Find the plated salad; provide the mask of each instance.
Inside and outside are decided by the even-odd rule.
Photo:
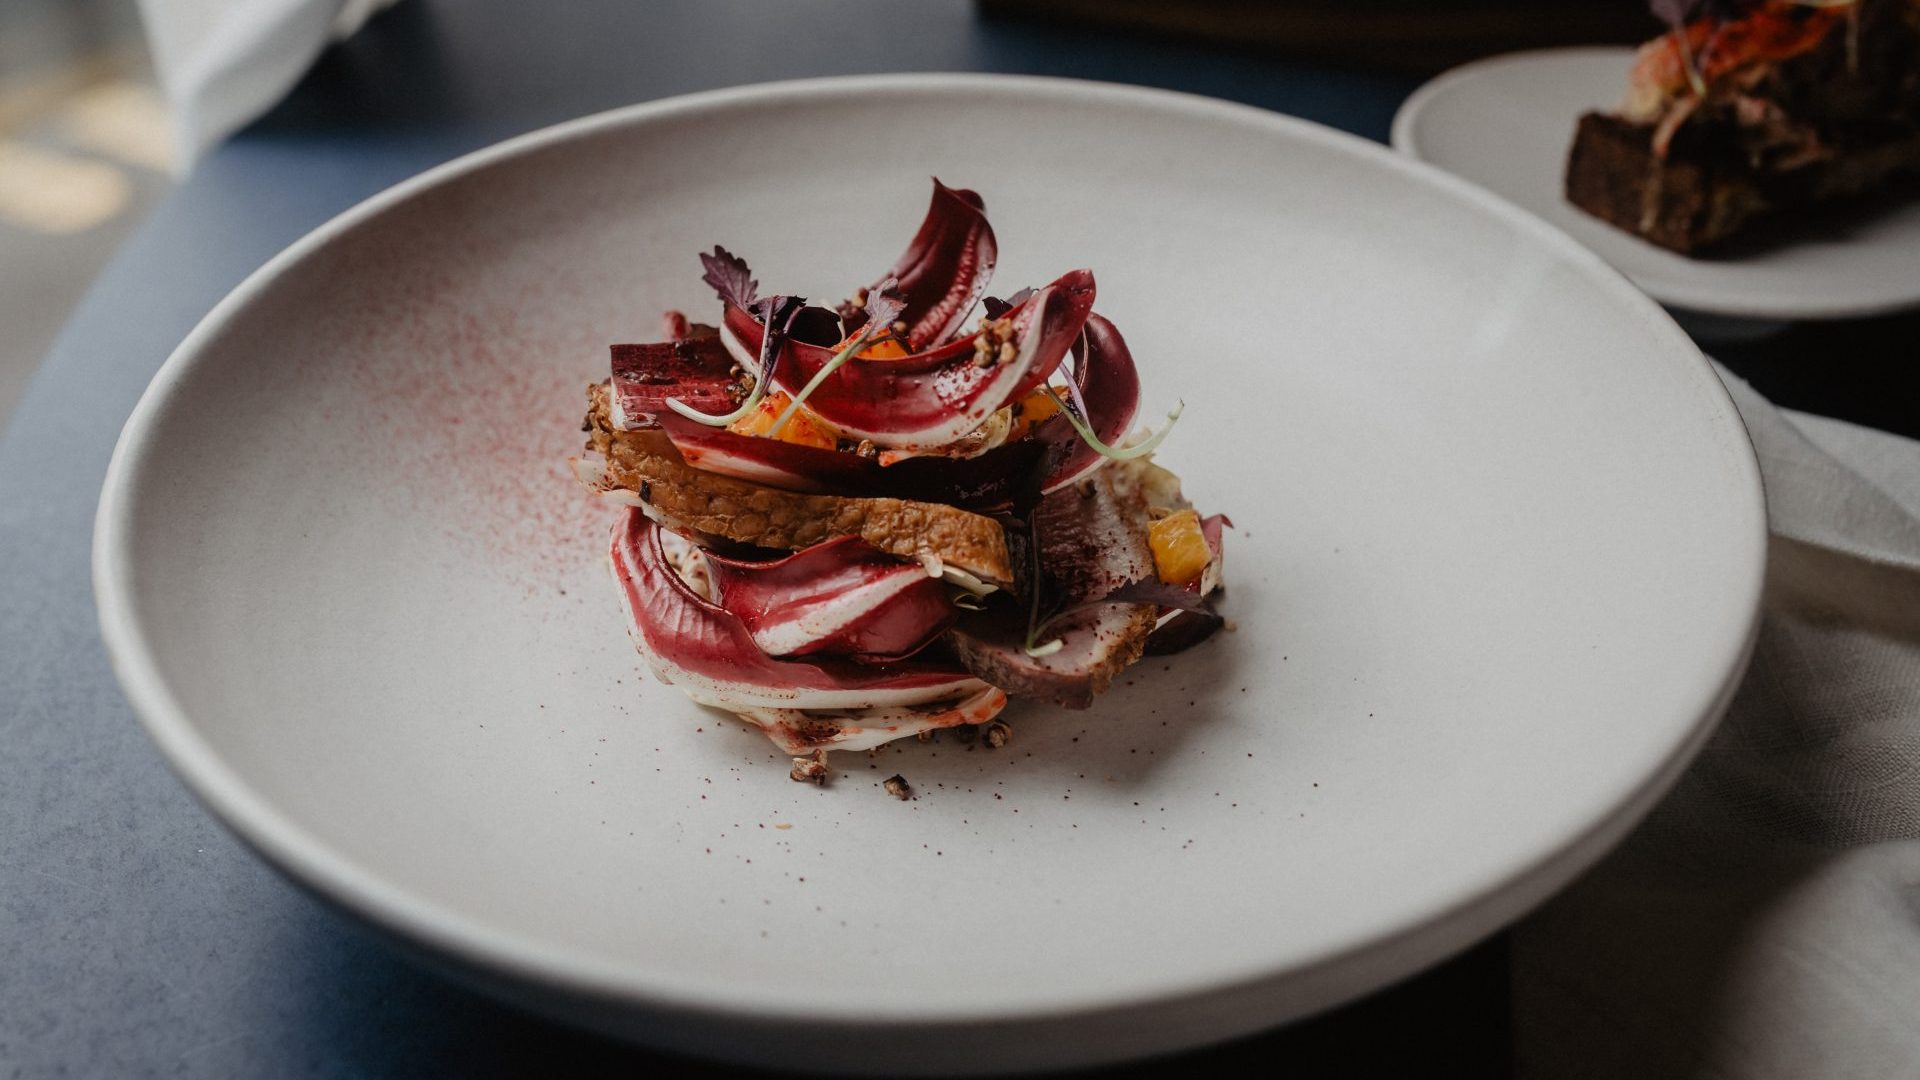
[[[892,269],[833,308],[789,294],[763,295],[746,263],[720,246],[700,258],[721,306],[712,325],[669,311],[663,342],[613,345],[611,377],[588,388],[587,454],[574,462],[580,481],[624,508],[613,530],[610,561],[635,645],[658,678],[761,729],[792,757],[795,780],[825,780],[827,750],[869,750],[891,740],[964,725],[999,746],[1010,732],[998,718],[1011,696],[1081,710],[1142,654],[1180,651],[1221,627],[1223,516],[1201,516],[1182,494],[1179,479],[1150,459],[1181,413],[1177,406],[1156,430],[1133,431],[1141,393],[1133,359],[1118,328],[1095,310],[1095,275],[1082,268],[1000,298],[987,293],[999,249],[979,195],[936,182],[927,217]]]

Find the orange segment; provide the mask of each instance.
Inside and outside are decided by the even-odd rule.
[[[1006,439],[1010,442],[1023,437],[1035,426],[1061,411],[1061,406],[1053,396],[1037,388],[1016,403],[1013,412],[1013,422]]]
[[[858,358],[873,360],[901,359],[909,355],[905,347],[896,339],[890,337],[867,347],[857,354]]]
[[[1186,508],[1152,523],[1148,534],[1158,577],[1167,584],[1182,585],[1192,582],[1202,574],[1211,560],[1211,551],[1206,543],[1197,512]]]
[[[782,391],[772,391],[752,411],[729,425],[728,430],[743,435],[766,437],[780,416],[792,402],[791,396]],[[836,437],[812,418],[803,406],[785,425],[774,438],[780,441],[828,449],[836,449],[838,444]]]

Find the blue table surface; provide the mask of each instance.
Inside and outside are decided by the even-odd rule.
[[[329,52],[281,106],[203,161],[118,255],[72,318],[0,439],[0,1009],[0,1076],[166,1076],[609,1075],[669,1065],[730,1076],[526,1017],[412,967],[364,929],[273,874],[195,803],[139,729],[111,674],[97,634],[89,571],[91,517],[115,435],[150,376],[193,325],[249,272],[312,227],[370,194],[440,161],[522,131],[605,108],[724,85],[866,71],[949,70],[1032,73],[1150,84],[1257,104],[1381,140],[1414,79],[1342,71],[1117,33],[979,18],[965,2],[693,2],[408,0]],[[1504,955],[1500,938],[1437,970],[1324,1017],[1218,1049],[1112,1073],[1144,1076],[1285,1062],[1296,1075],[1503,1073],[1507,1067]]]

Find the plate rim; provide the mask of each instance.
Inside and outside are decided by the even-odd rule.
[[[1906,299],[1877,299],[1858,302],[1793,300],[1776,296],[1772,301],[1747,301],[1726,289],[1692,287],[1683,282],[1648,281],[1631,267],[1615,266],[1632,283],[1662,303],[1684,312],[1743,320],[1780,321],[1852,319],[1894,314],[1920,308],[1920,286]],[[1391,123],[1390,145],[1398,152],[1424,164],[1434,165],[1423,153],[1418,133],[1423,113],[1439,98],[1468,81],[1495,76],[1501,69],[1550,60],[1618,58],[1623,76],[1637,48],[1630,45],[1591,44],[1520,50],[1484,57],[1453,67],[1423,83],[1400,104]],[[1652,252],[1665,252],[1619,229],[1621,239],[1644,245]],[[1709,267],[1713,264],[1689,259],[1692,266]],[[1524,213],[1540,218],[1529,209],[1514,205]],[[1507,198],[1498,192],[1485,188],[1501,199]],[[1549,221],[1548,227],[1565,232]]]
[[[988,1024],[1029,1029],[1065,1021],[1159,1016],[1169,1003],[1221,997],[1281,999],[1283,986],[1309,978],[1352,982],[1358,969],[1376,971],[1342,993],[1248,1022],[1159,1032],[1120,1056],[1168,1050],[1258,1029],[1337,1004],[1438,961],[1516,918],[1599,859],[1671,786],[1713,729],[1745,670],[1758,632],[1766,534],[1759,468],[1732,399],[1705,360],[1659,307],[1593,253],[1545,221],[1460,178],[1358,136],[1258,107],[1162,89],[1067,78],[972,73],[834,76],[735,86],[614,108],[538,129],[468,152],[376,193],[328,219],[256,269],[209,311],[164,362],[130,414],[112,453],[94,523],[92,572],[103,643],[130,705],[172,770],[211,812],[263,858],[297,883],[380,929],[478,972],[569,998],[650,1014],[808,1033],[940,1032]],[[601,962],[469,919],[431,899],[387,882],[300,827],[221,759],[174,695],[143,629],[134,593],[131,483],[151,445],[154,425],[210,340],[282,274],[357,225],[441,184],[548,146],[651,120],[780,100],[865,96],[902,91],[1003,92],[1073,102],[1131,105],[1203,115],[1364,156],[1505,220],[1610,292],[1631,315],[1663,324],[1685,351],[1703,405],[1725,433],[1724,459],[1740,488],[1746,542],[1726,555],[1746,567],[1744,635],[1720,644],[1718,680],[1656,771],[1621,793],[1609,812],[1557,847],[1535,852],[1511,874],[1421,919],[1279,968],[1268,965],[1251,975],[1146,985],[1079,997],[1039,1010],[984,1001],[972,1010],[887,1009],[884,1003],[797,1002],[738,994],[693,993],[633,966]],[[1017,1049],[1004,1068],[1049,1061],[1095,1062],[1101,1056],[1021,1057]],[[1394,948],[1403,955],[1380,977],[1381,954]],[[673,1042],[657,1023],[643,1028],[653,1042]]]

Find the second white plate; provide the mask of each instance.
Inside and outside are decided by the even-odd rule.
[[[1472,63],[1445,73],[1413,93],[1396,114],[1391,139],[1396,149],[1475,182],[1567,231],[1664,304],[1689,311],[1745,319],[1781,320],[1862,317],[1920,306],[1920,199],[1838,215],[1823,213],[1818,227],[1709,258],[1687,258],[1657,247],[1575,209],[1562,195],[1563,169],[1579,115],[1589,110],[1614,108],[1623,93],[1634,50],[1623,47],[1589,47],[1517,53]]]

